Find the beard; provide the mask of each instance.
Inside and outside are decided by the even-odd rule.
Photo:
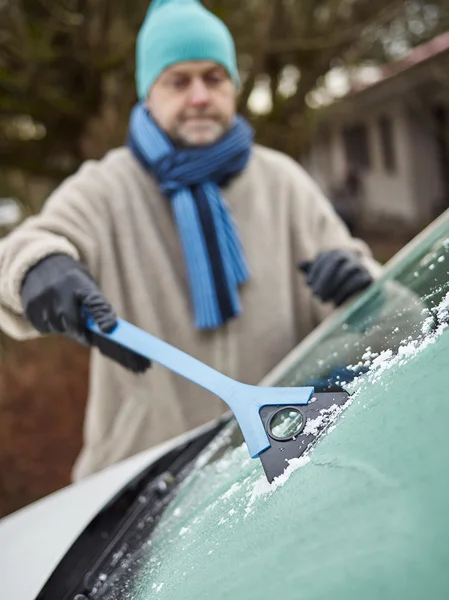
[[[194,146],[209,145],[215,142],[223,136],[230,128],[232,119],[216,113],[199,112],[181,116],[176,122],[170,135],[173,141],[179,145],[190,147]]]

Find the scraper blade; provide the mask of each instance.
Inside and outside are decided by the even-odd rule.
[[[350,400],[350,396],[345,392],[314,393],[306,406],[266,406],[261,409],[260,414],[264,427],[270,439],[270,446],[259,455],[267,478],[270,483],[284,472],[288,465],[289,460],[302,457],[333,422]]]

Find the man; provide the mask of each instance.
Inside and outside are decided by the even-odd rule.
[[[363,243],[353,240],[327,201],[299,165],[284,155],[253,144],[253,133],[246,121],[235,114],[239,81],[233,39],[223,23],[194,0],[154,1],[138,35],[136,77],[139,100],[131,115],[127,147],[112,150],[101,161],[88,161],[50,196],[40,215],[30,218],[0,243],[0,326],[10,335],[21,340],[45,333],[61,333],[83,343],[93,343],[84,326],[84,309],[88,310],[106,333],[114,328],[117,314],[237,380],[255,384],[320,322],[329,309],[368,285],[377,267]],[[215,397],[155,364],[148,371],[149,363],[123,350],[115,363],[95,348],[92,353],[90,387],[84,434],[84,447],[74,469],[75,480],[220,415],[227,407]]]

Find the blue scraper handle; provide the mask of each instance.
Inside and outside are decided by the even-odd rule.
[[[116,328],[110,334],[102,333],[91,316],[87,316],[86,326],[98,335],[113,342],[165,367],[211,392],[226,402],[234,414],[239,424],[251,457],[254,458],[271,445],[259,414],[261,407],[269,405],[306,405],[315,391],[313,387],[264,387],[248,385],[235,381],[180,350],[122,319],[118,319]]]

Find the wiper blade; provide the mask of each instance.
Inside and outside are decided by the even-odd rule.
[[[76,597],[97,600],[101,599],[116,600],[111,586],[129,565],[137,560],[148,548],[147,543],[156,524],[177,487],[193,466],[194,461],[200,452],[210,443],[230,420],[223,417],[213,427],[189,440],[180,444],[156,460],[127,483],[93,519],[64,556],[41,590],[36,600],[72,600]]]

